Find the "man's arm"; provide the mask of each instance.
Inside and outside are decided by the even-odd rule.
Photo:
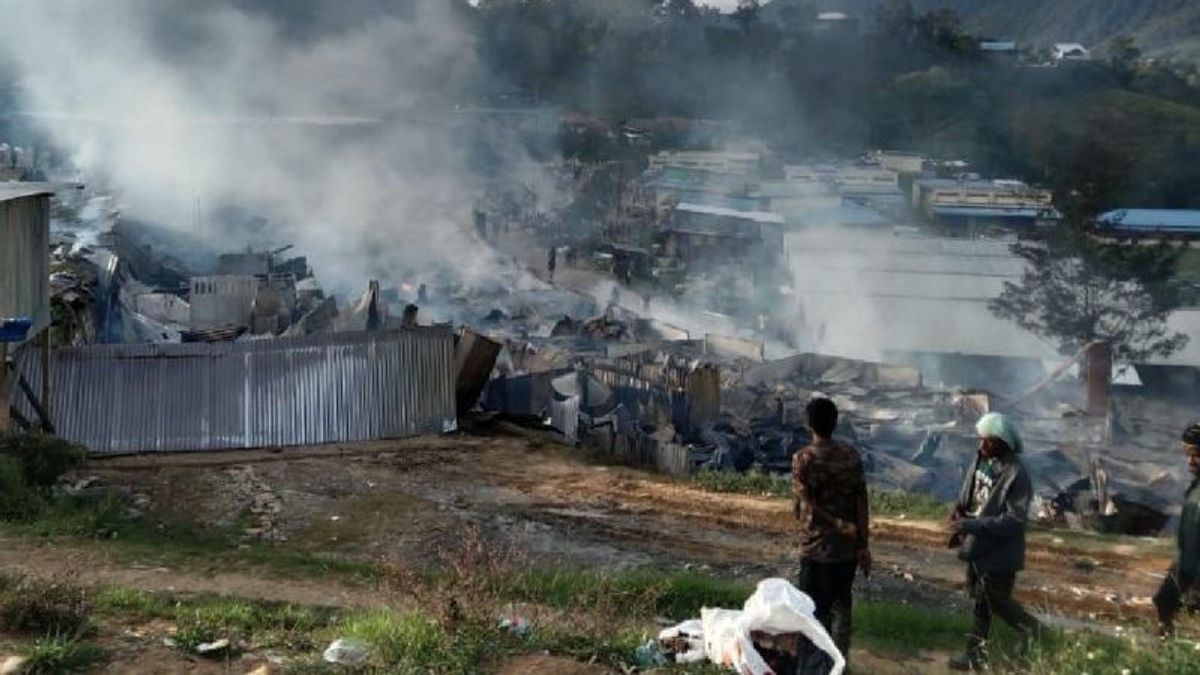
[[[865,479],[860,482],[856,516],[857,534],[856,538],[857,544],[857,550],[866,550],[869,546],[869,528],[870,524],[868,491],[867,491]]]
[[[974,518],[962,521],[961,529],[965,533],[1000,539],[1019,535],[1026,525],[1032,496],[1032,484],[1027,472],[1022,466],[1017,468],[1018,473],[1014,478],[1005,495],[1003,511],[1000,515]]]
[[[793,455],[792,464],[792,485],[793,507],[794,516],[802,523],[808,522],[811,518],[811,507],[805,481],[809,457],[804,448]]]
[[[872,559],[869,547],[869,502],[864,470],[860,461],[859,466],[859,483],[856,520],[857,527],[856,544],[856,560],[865,577],[869,577],[872,565]]]

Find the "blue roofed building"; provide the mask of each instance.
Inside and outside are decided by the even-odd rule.
[[[1200,210],[1172,209],[1119,209],[1104,213],[1097,218],[1097,232],[1120,238],[1137,238],[1141,237],[1183,239],[1200,239]]]

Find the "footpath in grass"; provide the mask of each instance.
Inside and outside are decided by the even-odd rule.
[[[728,471],[702,470],[693,477],[693,482],[702,489],[714,492],[785,498],[791,498],[790,476],[768,474],[756,468],[743,473]],[[950,508],[948,504],[928,495],[916,493],[868,488],[871,513],[878,515],[904,517],[916,519],[939,520],[945,517]]]
[[[661,618],[676,621],[697,616],[707,606],[739,607],[752,590],[751,585],[686,571],[670,572],[650,569],[612,570],[467,568],[452,563],[435,573],[411,575],[382,571],[384,581],[408,587],[420,600],[414,607],[396,608],[382,601],[378,607],[351,609],[264,602],[224,596],[151,593],[125,587],[81,588],[63,583],[0,576],[0,634],[18,640],[30,672],[84,671],[106,661],[103,636],[114,626],[152,625],[166,632],[147,637],[156,643],[164,639],[184,654],[194,656],[202,644],[227,644],[208,658],[227,659],[246,654],[270,654],[285,664],[287,672],[329,672],[319,654],[334,639],[352,639],[366,646],[373,672],[486,673],[506,658],[521,654],[548,653],[625,671],[637,664],[636,647],[657,632]],[[1001,628],[992,650],[997,671],[1039,673],[1200,673],[1200,651],[1188,640],[1160,641],[1144,637],[1113,638],[1089,633],[1056,633],[1024,653],[1011,633]],[[962,646],[970,617],[883,601],[859,602],[855,608],[855,645],[900,662],[928,652],[948,653]],[[521,616],[528,624],[516,630],[501,625],[500,617]],[[670,667],[663,672],[717,672],[710,667]]]

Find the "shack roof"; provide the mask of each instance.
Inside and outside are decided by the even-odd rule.
[[[952,207],[935,207],[933,211],[935,215],[945,217],[1003,218],[1024,219],[1034,219],[1044,214],[1050,215],[1045,209],[1022,207],[1007,208],[992,206],[956,206]]]
[[[951,178],[923,178],[915,181],[915,184],[923,188],[932,189],[965,189],[1018,191],[1033,189],[1029,186],[1019,181],[975,179],[967,179],[963,180]]]
[[[704,205],[690,202],[681,202],[676,208],[677,212],[701,214],[719,217],[751,221],[760,223],[777,224],[782,225],[785,221],[783,216],[772,212],[756,211],[744,211],[725,207]]]
[[[53,194],[54,190],[48,189],[39,183],[33,183],[16,182],[12,183],[0,183],[0,201],[7,201],[27,197]]]
[[[1131,231],[1200,234],[1200,210],[1168,209],[1120,209],[1101,214],[1097,220],[1101,225],[1116,230]]]
[[[51,195],[81,189],[85,186],[81,183],[71,182],[43,182],[21,181],[0,182],[0,201],[47,194]]]
[[[864,227],[885,226],[891,224],[890,220],[876,210],[851,204],[843,204],[835,207],[819,208],[797,212],[788,219],[794,224],[809,226],[821,226],[828,225],[858,227]]]

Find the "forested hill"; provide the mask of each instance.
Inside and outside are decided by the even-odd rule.
[[[1115,36],[1130,35],[1147,56],[1172,57],[1200,63],[1200,0],[914,0],[913,5],[920,10],[951,8],[962,16],[966,28],[973,33],[1001,39],[1012,39],[1036,47],[1047,47],[1056,42],[1079,42],[1092,47],[1102,47]],[[869,15],[878,6],[892,0],[821,0],[816,4],[819,9],[846,8]],[[774,0],[786,4],[790,0]]]

